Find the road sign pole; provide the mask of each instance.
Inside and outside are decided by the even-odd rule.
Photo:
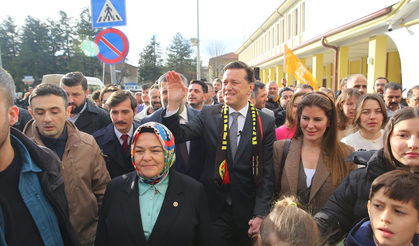
[[[106,67],[104,62],[103,65],[103,77],[102,82],[105,83],[105,71]]]
[[[114,85],[116,85],[116,72],[115,65],[110,65],[110,69],[111,73],[110,76],[111,74],[111,83]]]

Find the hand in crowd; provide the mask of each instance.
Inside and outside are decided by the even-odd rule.
[[[183,83],[181,78],[179,74],[174,71],[169,71],[167,77],[166,76],[168,83],[168,110],[171,111],[177,110],[183,98],[185,98],[187,94],[188,89]]]

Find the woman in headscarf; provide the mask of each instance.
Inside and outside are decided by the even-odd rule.
[[[175,142],[172,134],[164,125],[154,122],[150,122],[140,126],[134,134],[131,153],[132,161],[136,171],[117,177],[109,182],[104,198],[102,208],[100,213],[95,245],[150,245],[212,245],[211,231],[208,207],[202,184],[187,176],[170,169],[175,160]]]

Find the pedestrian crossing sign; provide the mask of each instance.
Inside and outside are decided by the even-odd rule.
[[[117,26],[126,26],[126,13],[125,0],[91,0],[92,18],[92,22],[93,28],[97,28]]]

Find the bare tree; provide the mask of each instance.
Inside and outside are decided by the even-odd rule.
[[[210,57],[208,65],[208,77],[209,81],[211,81],[216,78],[218,78],[221,76],[223,67],[221,56],[225,53],[227,48],[226,44],[220,41],[212,41],[204,48],[204,52]]]

